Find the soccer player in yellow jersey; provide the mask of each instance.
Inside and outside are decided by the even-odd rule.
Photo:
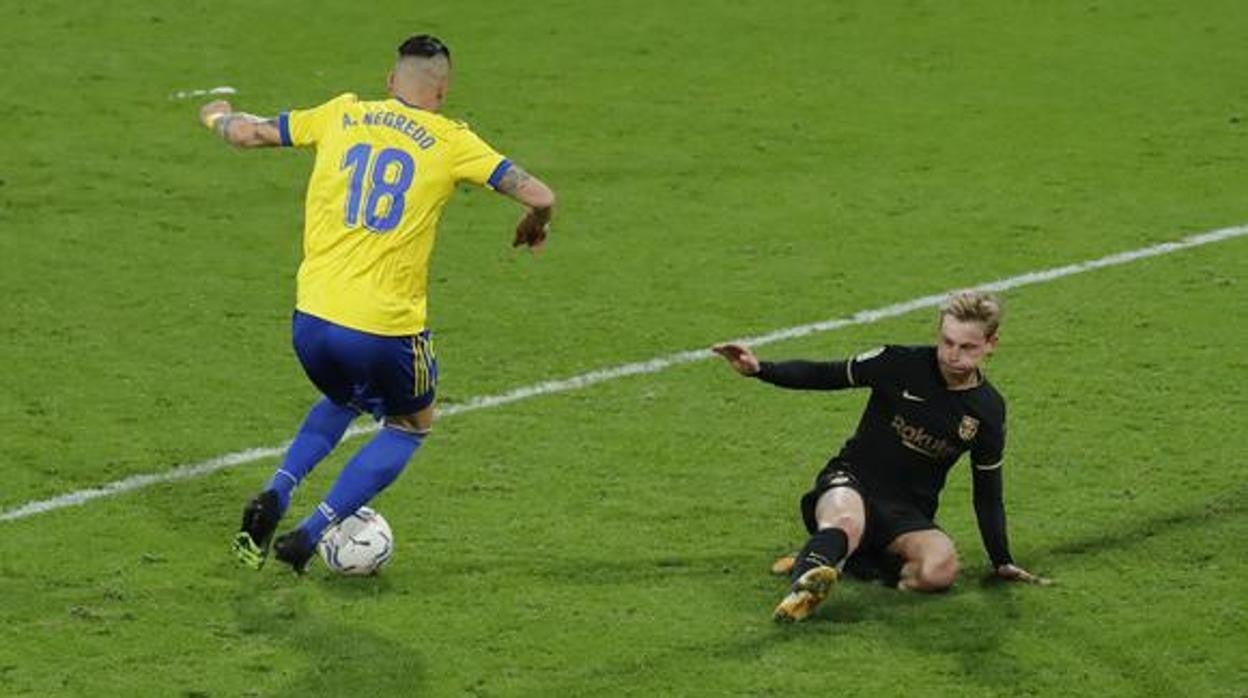
[[[325,528],[355,511],[396,479],[433,426],[437,363],[426,319],[427,268],[441,211],[458,182],[474,182],[505,194],[528,208],[516,228],[513,245],[539,249],[545,242],[555,197],[547,186],[498,153],[463,124],[438,114],[448,92],[452,66],[450,49],[431,35],[416,35],[403,42],[388,80],[390,99],[368,102],[346,93],[310,109],[289,111],[269,119],[233,111],[228,102],[216,101],[201,108],[201,122],[237,147],[295,146],[315,148],[316,156],[306,195],[302,262],[298,274],[292,341],[304,371],[325,397],[310,411],[267,487],[246,505],[233,548],[243,565],[261,568],[277,525],[289,504],[291,492],[336,445],[355,416],[366,411],[382,422],[381,430],[350,459],[322,503],[295,528],[274,540],[275,557],[303,573]]]

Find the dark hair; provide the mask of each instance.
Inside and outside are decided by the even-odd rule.
[[[442,41],[432,35],[420,34],[409,37],[398,48],[398,53],[400,58],[407,56],[432,57],[439,55],[445,56],[449,62],[451,58],[450,50]]]

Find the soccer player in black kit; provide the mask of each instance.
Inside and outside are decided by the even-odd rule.
[[[997,345],[1001,310],[997,298],[971,290],[952,295],[940,308],[937,346],[884,346],[843,361],[821,362],[804,361],[762,362],[746,347],[732,343],[712,347],[739,373],[785,388],[825,391],[868,386],[872,392],[854,434],[819,473],[811,490],[801,498],[801,515],[811,537],[793,560],[790,591],[774,611],[775,620],[789,622],[805,620],[829,593],[848,561],[867,564],[890,557],[900,562],[898,589],[931,592],[946,590],[954,583],[959,565],[953,541],[933,522],[948,471],[965,451],[971,452],[974,504],[980,533],[998,578],[1039,584],[1047,582],[1014,564],[1008,548],[1002,492],[1002,469],[1006,419],[1004,399],[979,369]]]

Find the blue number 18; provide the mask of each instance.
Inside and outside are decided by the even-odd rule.
[[[358,227],[362,207],[364,216],[364,227],[374,232],[385,233],[397,227],[405,207],[405,195],[413,180],[415,164],[410,155],[403,150],[387,148],[379,151],[375,159],[371,158],[372,144],[360,143],[353,146],[346,152],[340,170],[350,170],[348,195],[346,204],[345,221],[348,228]],[[386,178],[393,166],[397,166],[397,174],[391,182]],[[363,192],[366,174],[371,170],[367,195]],[[383,207],[383,199],[388,199],[388,204]]]

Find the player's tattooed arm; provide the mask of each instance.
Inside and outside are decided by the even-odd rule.
[[[265,118],[243,113],[235,113],[222,120],[217,129],[218,134],[225,140],[233,145],[240,147],[269,147],[281,145],[280,129],[276,118]]]
[[[237,147],[265,147],[281,145],[281,134],[276,119],[259,117],[243,112],[234,112],[228,101],[218,100],[203,106],[200,111],[201,122],[220,136],[223,140]]]
[[[542,246],[549,231],[549,223],[552,216],[555,199],[554,193],[542,181],[526,172],[517,165],[513,164],[507,169],[495,189],[529,208],[526,214],[517,225],[513,247],[524,245],[536,249]]]
[[[507,170],[498,185],[498,191],[510,195],[514,195],[521,183],[531,180],[533,177],[519,166],[513,164]]]
[[[554,194],[542,181],[528,173],[518,165],[512,164],[503,175],[496,188],[500,192],[533,209],[544,209],[548,211],[554,207]]]

